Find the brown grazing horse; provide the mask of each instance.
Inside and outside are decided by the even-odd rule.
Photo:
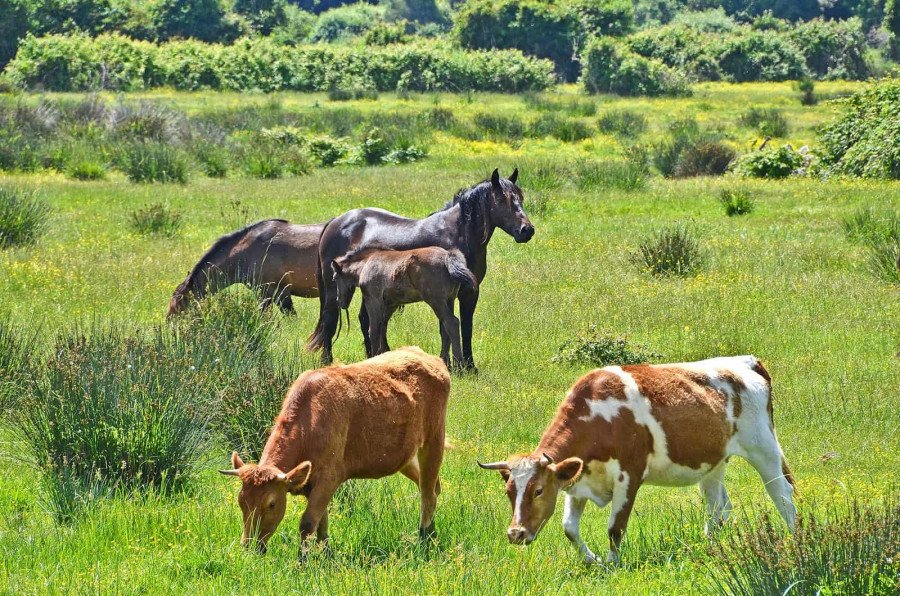
[[[450,376],[442,361],[416,347],[405,347],[356,364],[330,367],[302,374],[288,391],[258,464],[245,464],[236,452],[232,454],[232,469],[220,473],[239,477],[243,483],[238,499],[243,518],[242,546],[255,542],[261,553],[266,551],[268,541],[284,517],[287,493],[307,497],[307,506],[300,520],[301,560],[313,537],[327,541],[327,506],[339,485],[351,478],[381,478],[400,472],[418,486],[420,494],[419,538],[435,537],[434,515],[440,490],[439,475],[445,444],[445,421],[450,389]]]
[[[424,302],[430,306],[439,320],[441,336],[441,359],[450,367],[449,348],[452,344],[454,364],[456,368],[463,368],[459,320],[454,315],[454,304],[461,287],[477,292],[478,281],[467,268],[464,255],[458,250],[448,251],[437,246],[403,251],[363,251],[333,260],[331,264],[340,308],[348,309],[356,286],[360,288],[370,323],[369,333],[373,354],[380,354],[389,350],[386,333],[389,320],[400,306],[416,302]]]
[[[319,296],[316,274],[319,238],[326,224],[295,225],[280,219],[269,219],[254,223],[234,232],[220,237],[192,269],[185,280],[177,287],[169,303],[167,318],[186,309],[192,296],[198,299],[236,283],[240,283],[259,288],[264,298],[262,305],[265,309],[274,302],[286,313],[294,313],[291,296],[314,298]]]
[[[340,318],[340,309],[333,280],[325,273],[331,262],[354,251],[369,249],[392,250],[407,250],[431,246],[460,250],[465,257],[467,267],[482,284],[487,271],[487,246],[495,230],[500,228],[520,243],[528,242],[534,235],[535,230],[523,208],[524,194],[516,184],[518,173],[517,168],[508,179],[502,178],[495,169],[490,178],[470,188],[462,190],[440,210],[423,219],[409,219],[381,209],[364,208],[352,210],[332,220],[327,224],[320,240],[317,273],[320,292],[320,311],[318,323],[307,344],[309,351],[321,350],[323,364],[332,362],[332,344]],[[463,360],[466,368],[475,369],[471,345],[473,317],[479,293],[463,287],[459,294]],[[369,327],[366,309],[359,311],[368,356],[372,354],[372,346],[366,331]]]

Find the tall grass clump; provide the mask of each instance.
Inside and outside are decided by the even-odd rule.
[[[750,195],[746,192],[742,190],[723,189],[720,194],[719,201],[722,205],[728,217],[745,215],[751,213],[755,207],[755,203]]]
[[[757,130],[762,135],[781,138],[785,137],[789,131],[789,125],[787,120],[778,109],[771,108],[767,109],[754,107],[742,114],[740,118],[740,123],[745,127]]]
[[[13,322],[11,313],[0,318],[0,413],[4,413],[15,405],[28,390],[36,375],[38,368],[37,362],[38,342],[37,332],[27,330]]]
[[[649,172],[645,166],[633,160],[613,160],[601,162],[587,160],[578,162],[575,167],[575,178],[578,188],[582,190],[590,190],[598,188],[615,188],[623,190],[639,190],[646,187]]]
[[[685,276],[693,274],[701,268],[703,263],[703,256],[700,243],[693,231],[687,225],[676,225],[656,232],[645,238],[630,256],[631,260],[642,270],[656,276]]]
[[[129,215],[129,222],[133,230],[141,235],[160,236],[172,236],[176,234],[182,225],[181,212],[172,209],[161,203],[156,203],[134,211]]]
[[[67,175],[71,178],[82,181],[103,180],[106,176],[106,171],[103,165],[95,161],[88,159],[79,159],[70,163],[66,169]]]
[[[0,186],[0,249],[16,246],[31,244],[44,232],[50,215],[50,208],[42,201],[36,198],[35,192],[13,186]]]
[[[607,330],[600,331],[593,323],[586,332],[578,333],[574,338],[570,338],[564,341],[551,361],[578,365],[588,364],[597,366],[637,364],[660,360],[662,356],[644,345],[631,343],[628,335]]]
[[[59,338],[45,367],[46,381],[36,384],[30,396],[23,399],[13,422],[14,433],[23,445],[27,460],[41,472],[48,507],[60,521],[70,520],[94,498],[122,491],[158,491],[165,494],[180,488],[194,476],[203,460],[209,444],[210,405],[216,398],[214,385],[205,381],[205,373],[183,354],[172,354],[166,334],[159,330],[147,335],[114,328],[94,328],[83,331],[73,331]]]
[[[844,218],[842,226],[849,241],[863,244],[867,251],[867,267],[872,274],[886,282],[895,285],[900,285],[900,215],[897,211],[886,209],[877,210],[871,206],[861,208]]]
[[[266,364],[243,373],[222,389],[219,418],[223,441],[228,450],[236,450],[243,455],[249,456],[252,461],[258,461],[287,391],[295,379],[295,375],[270,365]]]
[[[826,594],[862,594],[881,595],[896,594],[900,588],[900,506],[898,494],[894,493],[874,504],[863,504],[857,501],[844,505],[834,505],[822,513],[808,513],[799,517],[795,533],[790,536],[773,524],[767,514],[755,527],[740,526],[715,538],[712,547],[714,562],[710,563],[710,588],[713,593],[723,596],[816,596]]]
[[[188,179],[188,163],[186,158],[180,150],[170,145],[162,143],[149,141],[139,141],[127,144],[120,159],[121,167],[130,181],[137,183],[159,182],[168,183],[174,182],[184,184]]]
[[[598,127],[601,132],[627,138],[634,138],[639,136],[647,130],[648,126],[647,120],[645,116],[630,110],[610,110],[603,114],[598,120]]]

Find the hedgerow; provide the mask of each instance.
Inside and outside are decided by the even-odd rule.
[[[92,37],[85,35],[54,35],[38,38],[30,36],[22,41],[18,53],[7,69],[7,78],[14,86],[59,91],[106,89],[133,91],[165,86],[186,90],[195,90],[326,91],[333,88],[364,87],[382,91],[405,90],[469,90],[511,92],[545,89],[554,83],[553,66],[549,61],[525,56],[519,51],[465,51],[436,40],[421,40],[411,44],[366,47],[321,45],[284,46],[265,38],[243,39],[228,47],[188,40],[156,44],[132,40],[115,34]]]
[[[658,96],[662,95],[681,96],[692,94],[685,76],[656,60],[643,57],[629,50],[627,46],[609,38],[596,38],[587,47],[582,57],[583,65],[581,83],[589,93],[611,93],[630,96]]]

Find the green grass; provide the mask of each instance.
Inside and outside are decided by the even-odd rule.
[[[541,188],[554,207],[533,218],[537,233],[529,244],[517,245],[499,229],[494,236],[475,321],[474,348],[479,375],[454,377],[447,430],[456,448],[446,454],[437,514],[438,544],[428,549],[416,544],[417,501],[415,488],[403,477],[366,482],[330,514],[331,554],[315,553],[302,569],[296,565],[301,499],[293,499],[265,558],[247,553],[239,546],[240,524],[236,482],[215,472],[238,445],[216,444],[211,464],[187,490],[167,497],[153,493],[102,500],[73,525],[58,525],[43,507],[40,474],[22,462],[22,447],[0,430],[0,584],[21,593],[117,592],[130,593],[479,593],[708,594],[710,565],[718,562],[702,532],[701,500],[696,490],[646,487],[639,494],[620,569],[583,569],[561,529],[559,510],[531,547],[512,547],[504,536],[511,512],[498,475],[478,469],[474,458],[495,459],[533,448],[569,386],[592,366],[551,363],[560,345],[594,324],[678,361],[728,354],[755,353],[773,374],[776,427],[802,494],[801,509],[818,509],[851,496],[865,502],[887,494],[900,473],[900,358],[900,292],[868,272],[866,247],[845,238],[842,220],[868,204],[900,209],[900,184],[808,179],[742,181],[740,188],[754,198],[756,210],[740,218],[726,218],[718,198],[735,181],[711,178],[668,180],[655,174],[638,192],[602,185],[583,189],[570,179]],[[550,171],[571,172],[578,159],[622,159],[624,148],[604,134],[572,144],[549,138],[505,142],[468,140],[438,132],[426,160],[410,165],[319,169],[300,179],[209,178],[193,175],[186,184],[129,184],[116,172],[105,181],[75,182],[55,173],[6,176],[14,186],[38,186],[55,213],[38,244],[0,252],[0,309],[28,328],[40,326],[45,349],[54,333],[94,318],[148,328],[162,322],[171,292],[217,236],[256,218],[283,217],[299,223],[320,222],[351,208],[376,205],[412,217],[425,216],[499,166],[506,175],[518,164],[524,185],[528,160]],[[815,146],[814,128],[839,108],[828,104],[800,107],[789,84],[743,85],[703,84],[693,98],[652,100],[597,97],[600,110],[629,109],[648,118],[642,140],[649,143],[665,132],[668,119],[693,115],[702,125],[727,127],[736,146],[757,141],[736,127],[747,107],[778,108],[791,123],[791,144]],[[627,256],[651,233],[688,219],[697,233],[706,261],[697,276],[656,278],[637,270]],[[340,102],[359,110],[428,111],[437,102],[461,119],[485,110],[513,116],[530,109],[520,96],[382,96],[376,101]],[[293,376],[316,362],[298,350],[316,323],[318,301],[295,299],[297,317],[281,317],[271,350],[285,358]],[[751,466],[734,459],[726,480],[736,508],[730,525],[753,528],[772,507]],[[440,350],[434,315],[415,304],[391,322],[391,345],[417,344],[433,354]],[[140,237],[127,226],[130,212],[158,202],[182,213],[182,228],[177,236]],[[267,102],[265,95],[142,93],[192,113]],[[583,519],[583,535],[595,551],[604,552],[608,511],[591,507]],[[364,358],[356,325],[336,342],[335,356],[346,363]],[[326,95],[280,94],[281,110],[311,111]],[[830,94],[852,85],[821,82],[816,89]]]

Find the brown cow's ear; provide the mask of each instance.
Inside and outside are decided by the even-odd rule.
[[[499,472],[505,482],[508,482],[510,477],[510,471],[508,470],[499,470]]]
[[[509,177],[509,180],[514,184],[515,184],[517,179],[518,174],[518,170],[516,167],[513,172]]]
[[[558,481],[565,486],[575,483],[579,478],[583,469],[583,462],[580,458],[572,457],[555,464],[551,465],[550,468],[554,473]]]
[[[239,469],[245,465],[241,459],[236,451],[234,451],[231,457],[232,465],[235,470]]]
[[[305,485],[309,478],[311,471],[312,464],[308,461],[304,461],[297,466],[286,475],[287,482],[289,483],[291,490],[297,490],[301,488]]]

